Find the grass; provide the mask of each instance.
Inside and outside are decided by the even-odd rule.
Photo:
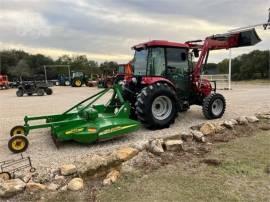
[[[138,174],[123,176],[116,184],[101,190],[98,194],[98,201],[225,201],[270,201],[270,175],[265,172],[266,167],[270,164],[270,132],[261,132],[255,136],[249,137],[238,138],[228,143],[217,144],[214,150],[205,158],[216,158],[221,160],[222,164],[216,167],[200,163],[201,159],[195,158],[187,162],[177,162],[174,164],[163,167],[151,173],[146,174],[142,171]]]

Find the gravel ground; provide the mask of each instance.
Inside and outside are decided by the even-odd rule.
[[[143,128],[136,132],[125,136],[120,139],[97,144],[87,145],[82,145],[75,143],[65,143],[61,145],[59,149],[56,148],[51,138],[49,129],[45,129],[35,130],[30,133],[29,138],[30,144],[28,150],[24,153],[31,156],[34,166],[40,170],[49,167],[57,167],[62,164],[78,160],[84,156],[102,151],[107,151],[125,144],[132,143],[139,144],[150,138],[171,135],[187,130],[189,126],[195,125],[205,121],[201,111],[201,107],[196,106],[192,106],[190,110],[179,115],[175,123],[170,128],[156,131],[151,131]],[[14,125],[23,125],[23,117],[26,115],[41,115],[61,113],[83,99],[99,91],[99,89],[86,87],[79,88],[63,87],[53,87],[54,94],[50,96],[45,96],[41,97],[35,96],[25,96],[20,98],[15,95],[15,89],[4,90],[0,91],[1,98],[0,101],[0,110],[1,114],[0,121],[0,161],[11,158],[15,158],[18,156],[8,151],[7,144],[9,137],[9,131]],[[225,114],[222,119],[216,120],[217,122],[223,119],[228,119],[235,118],[241,115],[252,115],[256,112],[270,111],[270,84],[250,84],[241,83],[232,85],[233,90],[229,91],[219,91],[226,97],[227,103],[227,108]]]

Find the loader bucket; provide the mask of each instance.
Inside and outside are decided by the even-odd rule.
[[[240,47],[251,46],[256,44],[260,42],[261,40],[257,34],[255,29],[254,28],[252,29],[244,30],[235,32],[231,32],[223,34],[218,34],[207,38],[209,38],[215,40],[219,42],[213,49],[236,48]]]
[[[256,30],[253,28],[254,29],[244,30],[246,31],[241,31],[239,34],[239,45],[235,47],[238,47],[251,46],[256,44],[260,42],[261,40],[257,34]]]

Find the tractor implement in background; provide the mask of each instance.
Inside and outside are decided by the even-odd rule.
[[[121,135],[137,130],[140,126],[139,122],[129,119],[130,113],[130,103],[124,100],[122,96],[122,89],[120,85],[115,85],[111,88],[105,89],[75,105],[65,112],[61,114],[41,116],[32,116],[34,117],[25,116],[24,121],[25,122],[23,126],[16,126],[12,128],[10,133],[11,137],[8,144],[10,150],[15,153],[23,152],[28,148],[28,141],[27,137],[31,130],[43,128],[51,128],[51,135],[56,142],[70,141],[74,141],[87,144],[119,137]],[[112,97],[106,105],[100,104],[95,104],[101,97],[110,92],[112,93]],[[41,124],[31,124],[35,121],[45,121]]]

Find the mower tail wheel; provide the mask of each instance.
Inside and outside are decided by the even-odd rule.
[[[18,97],[22,97],[24,93],[22,89],[18,89],[16,92],[16,94]]]
[[[166,128],[170,126],[170,124],[174,123],[175,119],[177,115],[177,109],[176,104],[177,100],[176,96],[175,91],[166,84],[156,83],[156,84],[145,87],[137,97],[137,100],[135,104],[137,118],[148,128],[153,129],[157,129]]]
[[[50,88],[46,88],[45,91],[47,95],[52,95],[53,94],[53,90]]]
[[[10,136],[12,137],[16,135],[25,135],[25,130],[23,126],[19,125],[14,127],[13,127],[10,132]]]
[[[37,90],[37,95],[39,96],[43,96],[45,92],[44,93],[44,89],[40,88]]]
[[[208,119],[216,119],[222,117],[225,111],[226,107],[226,103],[225,99],[223,95],[216,93],[214,93],[204,98],[203,103],[203,104],[202,108],[204,116]]]
[[[8,148],[14,153],[19,153],[23,152],[27,149],[29,145],[29,141],[28,140],[25,136],[21,135],[16,135],[12,137],[11,138],[8,143]]]

